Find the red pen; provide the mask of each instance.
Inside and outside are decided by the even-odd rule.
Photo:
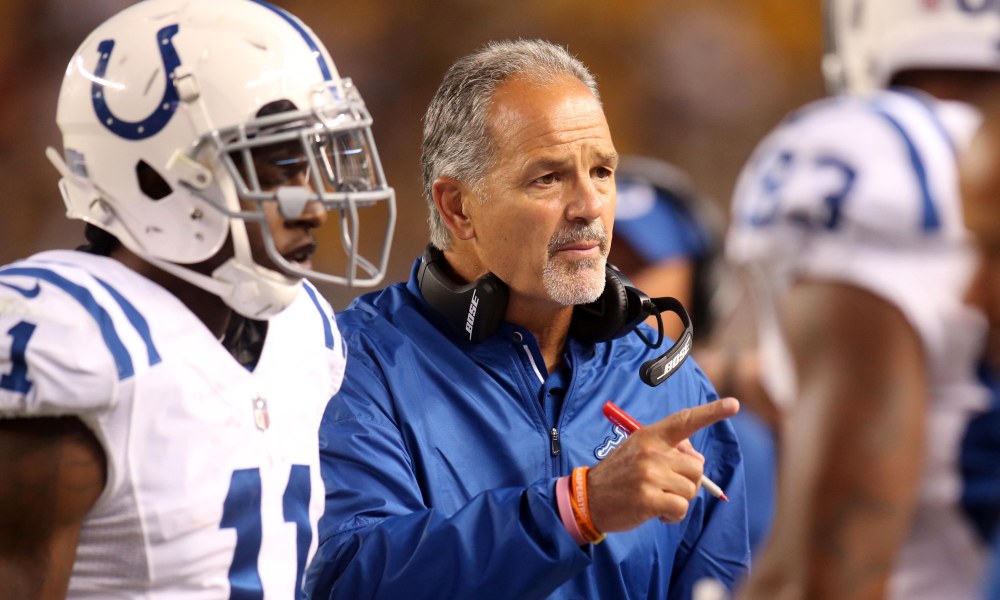
[[[643,426],[611,401],[607,401],[603,408],[603,415],[612,423],[620,427],[628,434],[632,434]],[[728,498],[720,486],[707,477],[702,475],[700,483],[705,489],[715,497],[728,502]]]

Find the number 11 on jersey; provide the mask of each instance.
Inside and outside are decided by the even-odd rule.
[[[229,572],[230,590],[230,600],[259,600],[265,597],[258,562],[263,539],[262,515],[261,511],[262,489],[260,469],[254,468],[234,471],[231,479],[231,483],[224,505],[220,528],[231,528],[236,530],[237,540],[232,563]],[[298,600],[303,599],[302,580],[309,548],[312,541],[312,530],[309,518],[309,504],[311,492],[310,468],[306,465],[292,465],[282,500],[284,521],[296,524],[296,578],[294,594],[290,596]]]

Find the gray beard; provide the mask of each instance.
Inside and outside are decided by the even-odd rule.
[[[597,300],[604,291],[605,283],[605,269],[608,246],[608,236],[603,226],[598,220],[587,225],[558,234],[549,242],[549,259],[544,266],[542,276],[543,284],[549,296],[555,301],[564,306],[586,304]],[[585,239],[598,239],[601,257],[572,263],[563,263],[552,259],[560,246]]]
[[[590,303],[598,299],[603,292],[605,285],[605,258],[576,262],[572,266],[548,262],[543,269],[543,283],[547,292],[552,299],[558,303],[566,306]]]

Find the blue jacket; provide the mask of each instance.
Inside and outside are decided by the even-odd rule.
[[[698,432],[690,441],[706,458],[705,473],[724,488],[731,501],[727,504],[700,491],[683,522],[671,526],[654,519],[629,532],[612,533],[599,545],[578,547],[559,520],[554,491],[555,480],[579,465],[593,465],[624,439],[601,414],[604,401],[612,399],[641,423],[653,423],[678,410],[717,398],[711,384],[691,359],[660,387],[651,388],[639,381],[638,365],[660,352],[648,349],[635,334],[599,345],[569,341],[565,352],[571,377],[547,377],[539,347],[529,331],[505,322],[497,333],[477,345],[462,339],[423,301],[415,281],[416,265],[409,281],[360,297],[336,318],[349,350],[344,386],[328,405],[320,432],[322,473],[327,489],[326,512],[320,523],[319,549],[307,573],[305,585],[310,598],[385,599],[584,598],[690,598],[692,586],[706,576],[731,584],[748,569],[749,551],[741,453],[732,427],[725,421]],[[553,385],[566,385],[561,408],[543,400]]]

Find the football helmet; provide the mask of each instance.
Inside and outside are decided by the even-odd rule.
[[[827,85],[831,92],[861,94],[886,87],[895,73],[913,68],[999,71],[1000,67],[1000,52],[996,43],[1000,38],[1000,4],[995,0],[825,0],[825,51],[822,66]]]
[[[274,315],[293,300],[301,277],[342,285],[375,285],[384,277],[395,219],[395,192],[386,182],[371,132],[372,120],[359,93],[349,79],[340,77],[328,51],[307,26],[288,12],[259,0],[144,0],[120,12],[93,31],[70,60],[58,100],[57,122],[63,135],[63,156],[50,147],[47,154],[62,176],[60,187],[69,217],[84,220],[113,234],[131,251],[156,266],[216,294],[241,315],[259,319]],[[321,242],[329,235],[339,239],[335,269],[314,268],[307,247],[290,254],[276,245],[263,210],[271,202],[285,220],[293,220],[322,204],[331,233],[314,231]],[[364,258],[359,245],[361,208],[381,227],[382,240],[366,245],[375,258]],[[247,222],[259,226],[270,265],[264,266],[253,259]],[[207,274],[190,267],[211,258],[221,250],[230,238],[233,257]],[[289,183],[296,172],[298,185]]]

